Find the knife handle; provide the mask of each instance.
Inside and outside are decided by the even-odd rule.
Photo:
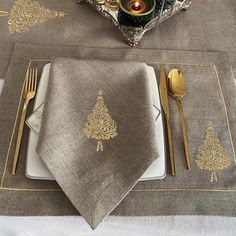
[[[168,118],[166,119],[167,123],[167,129],[168,135],[169,151],[170,158],[171,168],[171,172],[172,176],[175,176],[176,175],[175,164],[174,155],[173,148],[172,135],[171,128],[170,119]]]

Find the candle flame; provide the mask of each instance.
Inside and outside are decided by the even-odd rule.
[[[137,1],[134,3],[135,7],[139,7],[139,2]]]

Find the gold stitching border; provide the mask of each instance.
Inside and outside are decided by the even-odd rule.
[[[135,192],[173,192],[171,191],[180,192],[224,192],[228,193],[232,192],[236,192],[236,189],[200,189],[195,188],[197,189],[178,188],[180,189],[175,188],[163,189],[165,188],[162,188],[158,189],[134,189],[130,191]],[[1,187],[0,190],[19,192],[23,191],[26,192],[62,192],[62,189],[26,189],[3,187]]]
[[[11,136],[8,149],[3,172],[1,179],[0,186],[0,192],[1,190],[10,191],[18,191],[39,192],[60,192],[63,190],[59,189],[37,189],[17,188],[5,187],[3,186],[9,159],[10,151],[12,144],[16,128],[16,126],[19,114],[21,102],[22,102],[22,98],[26,76],[25,76],[18,105],[18,107],[13,127],[12,135]],[[223,102],[223,104],[225,111],[229,135],[232,147],[235,164],[236,166],[236,158],[235,151],[232,138],[232,133],[230,127],[228,113],[220,81],[216,66],[213,64],[209,65],[203,64],[179,63],[161,62],[157,61],[151,62],[153,61],[149,62],[145,62],[145,63],[150,64],[157,64],[162,65],[160,64],[175,65],[193,66],[206,67],[213,67],[216,76],[220,91]],[[182,192],[186,191],[195,192],[236,192],[236,189],[204,189],[178,188],[180,189],[175,188],[171,188],[167,189],[162,188],[160,189],[134,189],[130,191],[135,192],[167,192],[171,191]],[[33,59],[29,61],[29,63],[27,68],[27,72],[33,62],[47,62],[51,60]]]

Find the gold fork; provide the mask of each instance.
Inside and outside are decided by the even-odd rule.
[[[24,85],[24,91],[23,93],[24,103],[21,116],[18,133],[16,147],[14,157],[12,170],[12,174],[15,175],[16,173],[16,169],[18,161],[19,156],[19,152],[21,143],[24,126],[25,120],[26,115],[29,102],[31,100],[35,97],[37,85],[37,68],[30,68],[27,72],[26,79]]]

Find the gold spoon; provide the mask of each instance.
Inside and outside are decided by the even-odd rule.
[[[181,100],[186,94],[186,86],[185,81],[183,75],[180,70],[176,69],[173,69],[169,72],[168,79],[169,93],[176,101],[178,105],[179,111],[183,137],[185,152],[186,165],[188,170],[190,170],[190,163],[189,150],[187,136],[186,128],[185,124],[183,108]]]

